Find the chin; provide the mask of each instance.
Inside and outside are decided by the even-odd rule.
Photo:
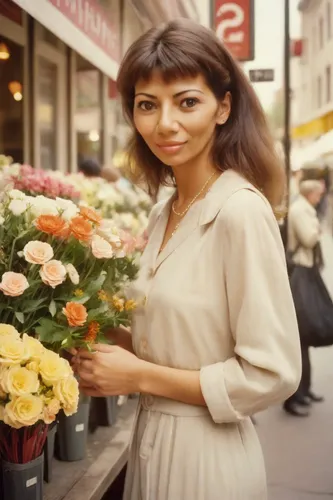
[[[175,168],[188,163],[189,162],[194,159],[194,156],[190,155],[192,156],[182,154],[176,155],[178,154],[170,155],[161,155],[161,153],[157,154],[154,152],[155,156],[157,156],[160,161],[172,168],[176,167]]]

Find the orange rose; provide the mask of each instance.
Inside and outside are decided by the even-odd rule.
[[[69,302],[66,304],[66,308],[63,308],[63,314],[67,317],[68,323],[70,326],[74,327],[78,327],[82,326],[86,323],[87,317],[88,316],[87,311],[84,305],[77,303],[73,302]]]
[[[66,227],[66,222],[60,217],[56,215],[40,215],[37,219],[35,224],[38,230],[43,232],[49,234],[56,236],[62,236],[65,231]]]
[[[70,222],[70,230],[74,237],[81,241],[90,241],[91,237],[92,237],[93,231],[91,223],[80,216],[78,216],[73,218]]]
[[[80,214],[83,218],[99,225],[101,223],[102,219],[102,218],[95,210],[90,207],[86,207],[82,206],[81,208],[80,206]]]

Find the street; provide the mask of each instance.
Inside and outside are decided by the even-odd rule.
[[[325,396],[325,403],[313,405],[311,415],[307,418],[295,418],[284,413],[281,408],[275,407],[257,416],[257,429],[264,451],[267,470],[269,489],[269,500],[321,500],[333,498],[333,347],[321,349],[312,349],[313,375],[313,386],[314,392]],[[333,241],[330,234],[323,234],[323,249],[326,265],[323,275],[331,294],[333,293]]]

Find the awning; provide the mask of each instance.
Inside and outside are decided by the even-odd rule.
[[[69,46],[115,81],[119,69],[120,53],[120,13],[116,11],[120,2],[110,2],[113,12],[104,9],[98,6],[94,0],[40,0],[13,0],[19,6]]]

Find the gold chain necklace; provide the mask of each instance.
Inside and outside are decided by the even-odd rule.
[[[216,170],[207,180],[200,190],[194,197],[190,202],[183,212],[177,212],[175,208],[175,204],[176,200],[173,201],[172,206],[172,210],[174,214],[181,218],[183,218],[197,199],[203,192],[212,178],[217,174]]]
[[[183,212],[177,212],[174,207],[174,206],[176,199],[172,204],[172,209],[173,213],[179,217],[181,217],[179,221],[172,232],[171,237],[173,237],[173,236],[179,227],[182,219],[187,213],[191,207],[197,199],[203,192],[207,186],[210,181],[218,172],[214,172],[207,180],[203,186],[200,190],[190,202],[186,208]]]

